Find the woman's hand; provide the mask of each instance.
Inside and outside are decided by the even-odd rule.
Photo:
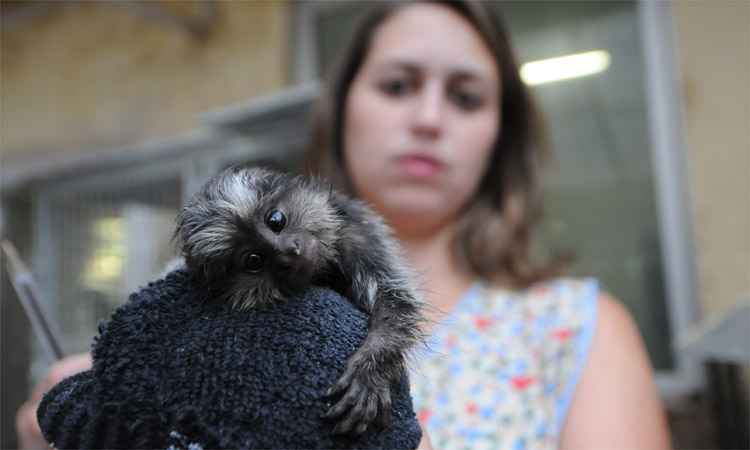
[[[426,430],[422,427],[422,438],[417,449],[418,450],[433,450],[429,437],[427,434]],[[421,428],[421,423],[420,426]]]
[[[48,449],[49,445],[42,436],[37,420],[36,411],[42,396],[55,385],[65,378],[93,367],[90,353],[84,353],[67,357],[57,362],[51,366],[44,379],[36,385],[29,399],[21,405],[16,414],[16,429],[19,441],[19,447],[23,449]]]

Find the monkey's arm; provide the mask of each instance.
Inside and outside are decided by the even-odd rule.
[[[331,390],[331,395],[338,399],[325,416],[339,420],[335,431],[339,433],[355,432],[362,433],[374,422],[384,426],[389,422],[391,409],[390,390],[392,383],[404,375],[407,352],[423,340],[422,327],[423,323],[422,304],[414,286],[413,276],[400,255],[398,247],[380,218],[357,202],[350,202],[341,207],[348,216],[342,229],[339,249],[341,277],[345,282],[342,290],[354,304],[369,313],[368,335],[362,345],[350,358],[343,374]]]

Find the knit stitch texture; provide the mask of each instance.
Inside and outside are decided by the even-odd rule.
[[[359,346],[367,334],[367,316],[331,290],[313,287],[302,295],[266,308],[241,311],[207,298],[207,294],[194,286],[187,273],[179,269],[133,294],[100,329],[93,345],[93,369],[63,380],[45,395],[37,412],[43,436],[57,448],[172,448],[176,449],[241,448],[268,449],[372,448],[415,449],[422,435],[412,407],[406,375],[392,390],[393,407],[391,425],[383,430],[372,430],[359,437],[332,435],[333,423],[320,417],[329,408],[324,395],[343,371],[348,358]]]

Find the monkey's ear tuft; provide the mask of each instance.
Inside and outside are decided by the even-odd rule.
[[[176,225],[170,241],[177,253],[187,258],[191,255],[188,246],[189,237],[188,235],[189,231],[188,218],[184,211],[176,218]]]
[[[184,219],[181,212],[175,219],[175,228],[170,239],[170,243],[181,251],[183,246],[183,239]]]

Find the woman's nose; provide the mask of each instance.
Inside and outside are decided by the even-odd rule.
[[[442,87],[436,83],[426,84],[415,98],[414,111],[412,121],[412,128],[414,133],[422,137],[436,138],[442,133],[444,110],[444,101],[442,93]]]

